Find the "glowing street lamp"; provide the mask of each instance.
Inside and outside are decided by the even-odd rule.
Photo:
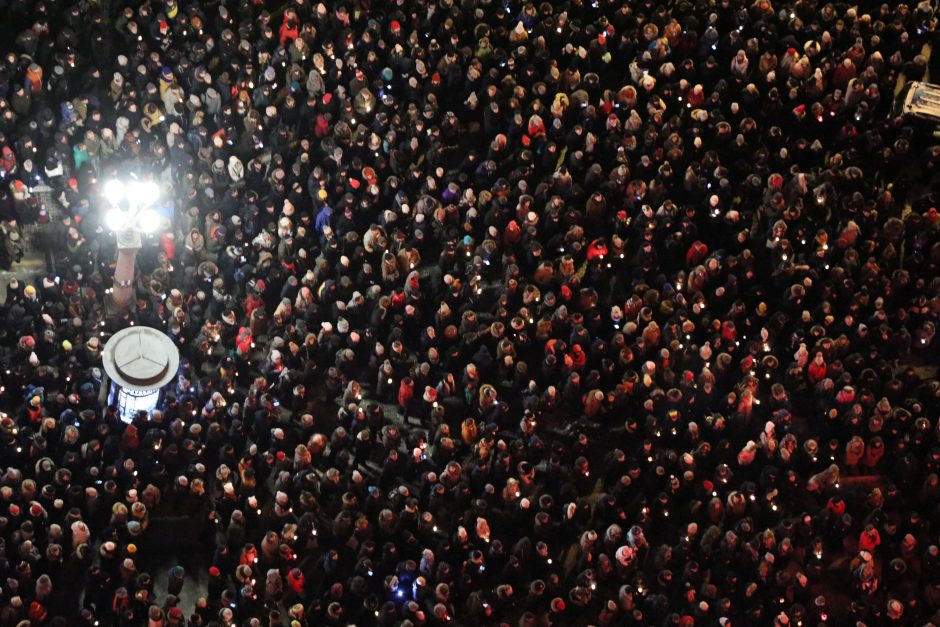
[[[142,245],[141,233],[151,234],[160,227],[160,215],[151,207],[158,201],[160,193],[159,185],[152,181],[131,180],[127,182],[114,178],[106,183],[104,189],[104,196],[109,206],[105,219],[106,226],[117,235],[117,255],[113,287],[111,294],[113,305],[120,310],[126,308],[132,301],[135,270],[136,254]]]

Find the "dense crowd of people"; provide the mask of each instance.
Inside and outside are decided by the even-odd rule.
[[[934,192],[940,147],[930,128],[892,112],[898,84],[936,75],[932,5],[725,0],[519,2],[515,0],[341,0],[333,3],[5,0],[8,39],[0,65],[0,261],[9,269],[26,254],[23,225],[38,223],[48,272],[7,285],[0,332],[0,627],[54,626],[573,625],[940,625],[940,399],[935,332],[940,305],[940,220]],[[125,416],[109,402],[100,354],[110,334],[135,323],[165,331],[181,350],[180,371],[158,410]],[[103,182],[128,174],[160,184],[163,225],[139,253],[135,300],[126,312],[109,307],[116,243],[104,219]],[[173,567],[162,590],[140,564],[149,539],[167,514],[185,515],[210,557],[199,575]],[[196,579],[209,580],[194,606],[179,600]]]

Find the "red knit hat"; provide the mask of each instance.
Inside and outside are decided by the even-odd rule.
[[[839,502],[835,502],[834,499],[830,499],[827,504],[827,507],[833,514],[841,516],[845,511],[845,502],[841,500]]]
[[[292,568],[288,575],[288,583],[298,593],[303,591],[304,581],[304,577],[302,571],[298,568]]]

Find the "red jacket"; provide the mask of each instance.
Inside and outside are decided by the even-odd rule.
[[[834,501],[834,499],[830,498],[827,504],[827,508],[833,515],[837,516],[841,516],[845,511],[845,502],[840,500],[838,503]]]
[[[722,324],[722,336],[723,340],[730,342],[734,341],[736,338],[736,327],[732,326],[726,322]]]
[[[295,40],[299,37],[299,27],[296,22],[292,27],[288,23],[287,17],[286,15],[284,21],[282,24],[279,31],[279,37],[280,45],[286,47],[288,42]]]
[[[398,402],[400,406],[405,406],[410,402],[414,395],[414,383],[409,383],[403,380],[400,384],[398,394]]]
[[[291,587],[296,593],[301,594],[304,592],[305,579],[303,573],[297,568],[293,568],[288,574],[288,582]]]
[[[252,548],[253,549],[243,549],[240,557],[239,564],[254,567],[258,558],[258,554],[256,549]]]
[[[544,123],[541,122],[535,123],[530,122],[528,126],[528,135],[531,137],[536,138],[540,136],[544,136],[546,132],[545,129]]]
[[[606,256],[608,253],[608,249],[605,243],[599,240],[594,240],[589,246],[587,252],[587,260],[590,261],[598,257]]]
[[[697,241],[692,244],[687,253],[686,260],[688,267],[693,267],[698,265],[708,254],[709,250],[707,245],[700,241]]]
[[[872,530],[871,533],[864,531],[860,534],[859,541],[859,545],[860,549],[872,552],[881,544],[880,535],[877,530]]]
[[[246,327],[241,327],[238,332],[236,339],[236,351],[241,356],[245,356],[250,352],[253,339],[250,330]]]
[[[322,114],[318,114],[316,119],[314,133],[316,137],[321,138],[326,136],[329,132],[329,122]]]
[[[175,237],[172,233],[166,232],[162,238],[162,247],[169,261],[171,261],[175,258],[176,246],[175,241]]]
[[[578,345],[574,345],[576,346],[570,351],[569,355],[573,363],[573,369],[578,370],[582,369],[586,365],[586,361],[587,357],[583,350]]]
[[[826,377],[827,371],[827,366],[825,362],[817,364],[815,360],[808,365],[808,377],[810,382],[814,384],[818,383]]]
[[[250,294],[246,299],[244,305],[245,310],[247,319],[250,319],[253,311],[261,307],[265,304],[261,298],[256,298]]]
[[[505,247],[512,247],[518,242],[521,237],[521,228],[515,220],[509,222],[503,234],[503,242]]]

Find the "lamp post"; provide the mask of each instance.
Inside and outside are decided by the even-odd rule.
[[[133,326],[120,330],[108,340],[102,352],[102,364],[110,380],[109,405],[116,405],[123,421],[129,423],[133,421],[138,410],[150,412],[156,408],[164,393],[164,388],[176,375],[179,364],[179,355],[177,347],[165,333],[148,327]]]
[[[105,217],[108,228],[115,232],[117,240],[117,256],[111,297],[112,305],[118,309],[126,309],[134,296],[134,286],[136,254],[142,245],[141,233],[151,233],[159,227],[159,214],[150,207],[159,199],[159,187],[155,182],[133,180],[126,182],[114,178],[105,185],[104,195],[111,207]]]

